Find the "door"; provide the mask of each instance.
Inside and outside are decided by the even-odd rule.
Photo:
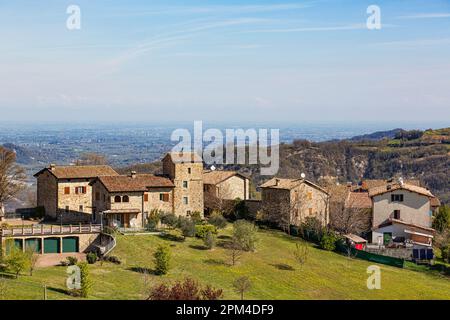
[[[63,253],[74,253],[79,251],[78,248],[78,237],[65,237],[67,238],[63,238],[63,244],[62,249]]]
[[[392,233],[388,232],[389,233],[383,233],[383,241],[384,245],[388,245],[391,242],[392,238]]]
[[[60,239],[58,238],[45,238],[44,241],[44,253],[59,253],[60,251]]]
[[[126,229],[127,228],[130,226],[130,215],[128,214],[124,214],[123,217],[124,218],[123,221],[123,225]]]

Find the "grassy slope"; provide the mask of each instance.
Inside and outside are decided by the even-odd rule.
[[[366,286],[367,273],[366,269],[371,263],[362,260],[350,259],[332,252],[326,252],[311,246],[308,262],[302,267],[296,265],[292,257],[292,252],[296,239],[277,231],[261,231],[257,253],[246,253],[237,266],[231,267],[226,264],[228,260],[224,249],[218,247],[212,251],[201,250],[201,241],[197,239],[189,239],[184,242],[164,240],[156,236],[120,236],[114,254],[122,258],[123,264],[118,266],[109,263],[97,264],[90,269],[94,283],[92,298],[99,299],[141,299],[143,295],[143,275],[130,269],[134,267],[152,268],[152,253],[157,243],[170,243],[173,253],[172,268],[167,276],[162,277],[150,275],[149,281],[155,283],[168,279],[172,280],[190,276],[205,284],[211,284],[215,287],[224,289],[224,298],[237,300],[238,296],[232,289],[232,282],[237,276],[246,275],[252,279],[253,288],[245,297],[255,299],[450,299],[450,280],[444,277],[381,265],[382,275],[382,290],[368,290]],[[38,270],[33,277],[22,276],[20,282],[11,279],[7,298],[24,298],[31,299],[42,298],[42,289],[37,285],[23,285],[23,281],[31,281],[36,284],[45,283],[50,287],[48,291],[49,299],[68,299],[67,295],[57,291],[64,288],[65,278],[65,268],[60,266]],[[294,270],[284,270],[277,265],[290,265]],[[230,233],[229,229],[221,233]]]

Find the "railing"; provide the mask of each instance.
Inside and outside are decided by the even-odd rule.
[[[13,227],[5,229],[1,229],[1,235],[5,237],[10,236],[23,236],[42,235],[65,234],[93,233],[101,233],[101,224],[96,224],[62,225],[41,225],[36,225],[17,227]]]
[[[109,234],[102,234],[102,236],[104,236],[109,240],[105,246],[103,246],[103,250],[102,255],[105,256],[108,254],[115,248],[116,244],[116,240],[114,236]]]

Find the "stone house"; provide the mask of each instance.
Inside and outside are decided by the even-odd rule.
[[[422,246],[431,246],[434,231],[431,227],[433,210],[432,203],[434,196],[430,191],[422,187],[406,183],[400,179],[398,182],[369,189],[369,195],[372,201],[372,234],[371,239],[372,243],[383,244],[388,245],[391,241],[398,242],[409,242],[415,245]]]
[[[108,166],[57,166],[52,164],[47,168],[42,169],[33,176],[37,179],[37,206],[44,207],[46,217],[55,220],[65,223],[83,223],[91,221],[91,217],[93,212],[92,198],[93,198],[92,184],[98,177],[105,176],[115,176],[119,174]]]
[[[145,226],[147,216],[152,210],[156,210],[170,213],[174,211],[173,204],[173,197],[174,185],[171,180],[165,177],[156,176],[149,174],[137,174],[132,171],[130,175],[107,176],[99,177],[93,184],[93,188],[94,192],[93,199],[94,208],[92,220],[99,223],[102,215],[106,224],[110,226],[128,228],[140,228]]]
[[[273,178],[260,186],[262,199],[261,206],[265,219],[270,222],[277,224],[287,224],[299,226],[307,217],[315,217],[324,225],[329,224],[329,196],[328,192],[319,186],[305,179],[289,179]]]
[[[248,200],[249,198],[250,179],[246,176],[236,171],[217,171],[205,170],[203,173],[204,197],[205,209],[208,211],[216,209],[221,210],[233,203],[235,199]]]
[[[45,208],[46,217],[66,224],[85,223],[90,222],[99,223],[102,215],[105,222],[111,225],[128,228],[139,228],[144,226],[146,215],[154,209],[172,213],[177,215],[188,216],[194,212],[203,213],[203,163],[200,157],[193,153],[167,154],[163,159],[163,175],[159,176],[148,174],[137,174],[133,172],[129,175],[120,175],[109,166],[57,166],[53,165],[36,173],[37,183],[37,205]]]

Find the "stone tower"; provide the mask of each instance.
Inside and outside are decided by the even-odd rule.
[[[177,215],[184,216],[188,216],[194,212],[199,212],[203,216],[204,209],[203,190],[203,161],[196,153],[190,152],[185,152],[181,153],[168,153],[163,159],[163,174],[169,177],[173,182],[175,186],[173,193],[173,212]]]

